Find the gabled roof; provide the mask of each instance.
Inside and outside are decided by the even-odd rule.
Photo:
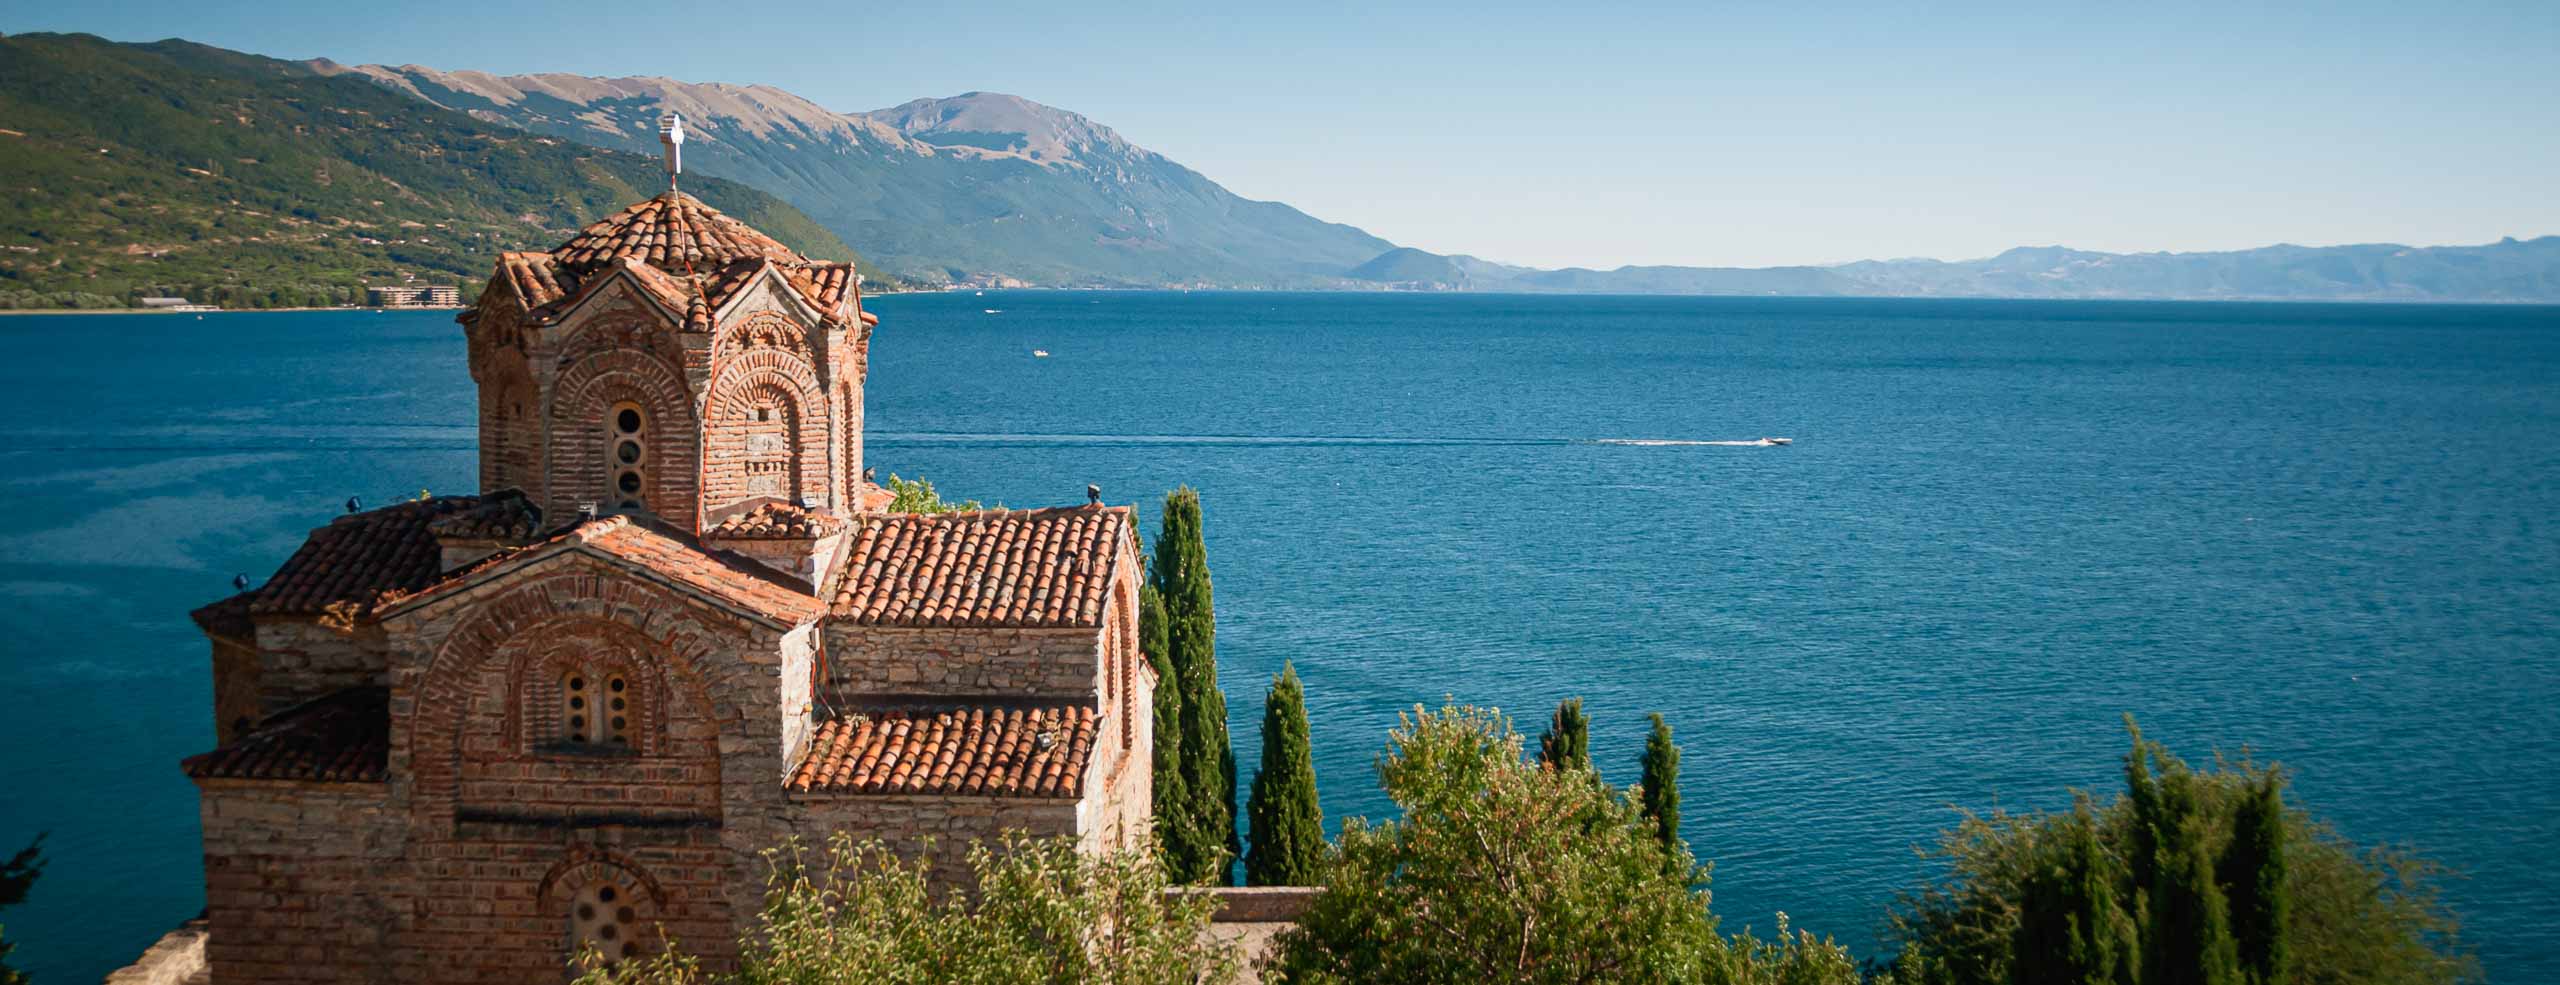
[[[201,779],[243,779],[336,782],[379,782],[385,777],[389,742],[388,689],[380,686],[360,686],[341,690],[277,714],[250,732],[215,750],[184,759],[181,766],[189,776]]]
[[[820,601],[755,561],[724,551],[708,550],[688,535],[629,516],[612,516],[580,523],[539,542],[494,555],[406,595],[384,601],[382,614],[402,612],[458,596],[462,590],[547,558],[575,552],[596,557],[773,626],[784,629],[814,619],[824,611]]]
[[[785,503],[766,503],[746,512],[724,519],[705,532],[706,538],[753,539],[811,539],[823,537],[843,528],[847,522],[840,518]]]
[[[761,257],[784,263],[804,263],[807,259],[775,240],[688,195],[672,191],[634,204],[585,228],[550,253],[566,268],[584,275],[617,260],[632,258],[666,270],[681,270],[688,261],[695,266],[719,265],[742,258]]]
[[[1084,628],[1103,625],[1111,581],[1124,544],[1133,547],[1133,513],[1129,507],[1084,506],[1031,510],[888,515],[866,519],[850,545],[830,611],[833,618],[861,625],[913,627],[964,627]]]
[[[264,585],[252,592],[247,611],[254,615],[316,615],[334,613],[357,619],[368,616],[384,595],[417,591],[436,580],[441,573],[441,548],[431,527],[436,521],[482,504],[478,496],[446,496],[414,501],[343,516],[316,530]]]
[[[973,703],[933,707],[887,708],[848,713],[819,725],[808,751],[785,785],[789,790],[826,794],[871,795],[949,795],[1070,799],[1081,797],[1086,767],[1094,748],[1098,717],[1090,705]]]

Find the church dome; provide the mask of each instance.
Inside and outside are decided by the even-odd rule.
[[[686,194],[669,192],[635,204],[589,226],[551,252],[562,266],[582,276],[628,257],[661,269],[682,273],[688,263],[703,268],[716,267],[736,260],[762,258],[788,265],[804,264],[810,261],[779,242]]]

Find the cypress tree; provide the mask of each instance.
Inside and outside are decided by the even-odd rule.
[[[1266,695],[1260,768],[1253,782],[1248,804],[1251,838],[1245,861],[1246,883],[1257,886],[1302,886],[1316,883],[1325,846],[1322,819],[1311,756],[1311,739],[1301,683],[1292,665],[1286,664]]]
[[[2218,881],[2225,895],[2240,969],[2253,985],[2281,985],[2288,980],[2290,971],[2285,939],[2289,902],[2285,886],[2286,873],[2284,817],[2280,775],[2271,769],[2251,783],[2234,808],[2231,837],[2219,862]]]
[[[1651,717],[1651,729],[1640,762],[1642,813],[1654,822],[1657,837],[1666,854],[1666,867],[1676,871],[1682,864],[1681,853],[1678,776],[1681,751],[1673,741],[1672,731],[1661,714],[1655,712]]]
[[[2053,838],[2039,846],[2020,887],[2020,921],[2012,935],[2011,980],[2015,985],[2134,985],[2134,937],[2130,921],[2117,903],[2117,872],[2099,842],[2090,806],[2083,798],[2073,816],[2057,824]]]
[[[1156,675],[1156,687],[1153,693],[1153,787],[1158,857],[1169,873],[1187,873],[1200,868],[1191,849],[1192,842],[1182,762],[1182,679],[1171,661],[1163,600],[1151,580],[1140,588],[1140,646]]]
[[[2158,821],[2152,886],[2147,895],[2141,969],[2145,985],[2240,985],[2237,957],[2224,898],[2216,884],[2212,855],[2207,844],[2207,827],[2195,778],[2176,760],[2154,744],[2150,754],[2163,764],[2155,784]]]
[[[1568,769],[1591,770],[1591,763],[1588,751],[1588,721],[1582,709],[1581,699],[1577,697],[1562,701],[1552,716],[1550,726],[1540,739],[1540,762],[1546,768],[1559,770]]]
[[[1188,835],[1206,866],[1175,873],[1186,881],[1231,882],[1231,861],[1240,850],[1235,821],[1235,764],[1227,730],[1225,700],[1217,681],[1213,595],[1202,535],[1202,510],[1197,492],[1185,486],[1168,495],[1155,550],[1154,580],[1165,610],[1170,661],[1182,684],[1181,757]]]

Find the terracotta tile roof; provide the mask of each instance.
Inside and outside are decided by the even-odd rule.
[[[762,539],[813,539],[844,529],[845,520],[784,503],[769,503],[721,521],[705,533],[706,538]]]
[[[821,615],[824,606],[817,598],[761,574],[763,566],[751,561],[726,559],[735,555],[716,556],[670,532],[653,529],[624,517],[612,517],[586,526],[579,532],[587,545],[611,553],[708,593],[712,593],[778,621],[795,624]]]
[[[505,276],[528,309],[539,308],[575,293],[578,282],[573,278],[567,277],[550,254],[537,252],[508,252],[500,254],[499,271]]]
[[[190,613],[191,617],[206,633],[238,640],[251,640],[254,635],[254,625],[250,617],[250,607],[256,594],[255,590],[242,592],[194,610]]]
[[[480,497],[477,504],[436,518],[429,523],[430,530],[436,537],[475,540],[524,541],[532,539],[541,529],[541,510],[521,490],[507,489]]]
[[[889,709],[850,713],[820,724],[807,753],[786,784],[789,789],[817,793],[869,795],[959,795],[1050,798],[1079,798],[1097,730],[1097,715],[1091,706],[978,704],[954,707]]]
[[[340,517],[318,530],[256,591],[248,609],[254,614],[337,614],[361,619],[388,593],[402,594],[423,588],[441,575],[441,548],[430,526],[437,520],[478,506],[482,501],[477,496],[453,496],[414,501]]]
[[[1112,571],[1119,549],[1132,535],[1132,511],[1126,507],[1086,506],[1035,510],[885,515],[865,520],[850,546],[831,609],[832,617],[863,625],[930,626],[1092,627],[1102,625]]]
[[[698,267],[750,257],[763,257],[786,263],[803,263],[805,259],[784,245],[688,195],[670,192],[635,204],[589,226],[550,253],[568,270],[584,274],[621,258],[633,258],[663,269],[682,270],[687,260]]]
[[[247,734],[220,748],[182,760],[182,767],[190,777],[347,782],[379,782],[385,778],[389,734],[388,689],[377,685],[349,688],[281,712]]]
[[[415,590],[383,597],[380,604],[407,606],[453,590],[489,571],[584,546],[663,576],[697,592],[782,624],[794,625],[819,616],[825,607],[817,598],[769,573],[764,565],[724,551],[707,551],[687,535],[627,516],[611,516],[572,526],[540,542],[498,553]]]
[[[837,263],[812,263],[784,269],[785,276],[811,303],[824,310],[831,311],[855,294],[857,279],[853,265]]]

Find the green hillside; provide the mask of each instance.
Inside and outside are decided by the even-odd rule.
[[[0,36],[0,307],[122,307],[141,295],[174,295],[235,308],[357,302],[365,284],[456,284],[475,293],[499,250],[549,248],[589,221],[662,190],[663,170],[654,158],[598,149],[477,121],[354,78],[321,76],[300,65],[179,41],[123,45],[84,35]],[[814,258],[853,259],[844,242],[777,198],[731,182],[687,176],[685,190]]]

